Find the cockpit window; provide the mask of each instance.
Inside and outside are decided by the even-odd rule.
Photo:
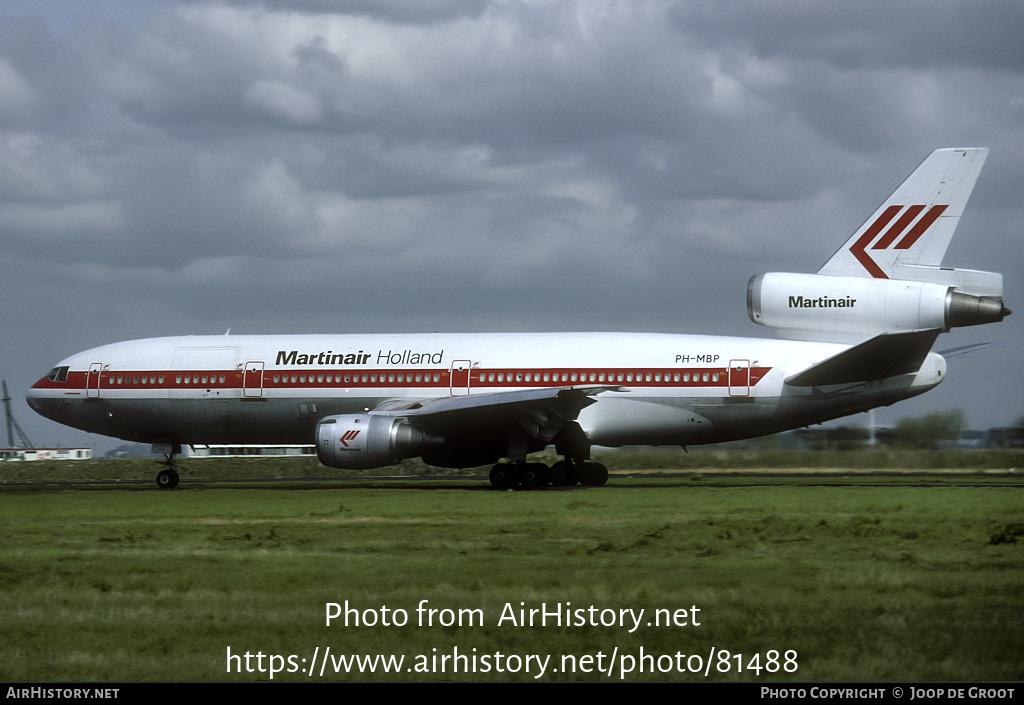
[[[48,374],[47,378],[54,382],[63,383],[67,382],[67,376],[69,368],[67,365],[53,368]]]

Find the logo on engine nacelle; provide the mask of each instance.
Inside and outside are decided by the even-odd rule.
[[[888,279],[887,275],[869,254],[866,250],[870,244],[872,250],[887,250],[895,243],[893,250],[909,250],[947,208],[947,205],[935,205],[928,209],[920,219],[917,218],[928,206],[922,205],[905,206],[893,205],[885,209],[879,217],[867,228],[862,236],[850,247],[850,251],[873,277]],[[902,210],[902,214],[873,245],[871,244],[879,234]],[[912,229],[897,242],[896,241],[915,220],[917,220]]]
[[[345,432],[339,440],[342,445],[346,448],[349,448],[348,442],[353,440],[357,437],[360,432],[359,430],[350,430]]]

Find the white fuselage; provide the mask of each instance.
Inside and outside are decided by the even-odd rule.
[[[592,393],[595,402],[580,411],[577,421],[591,445],[692,445],[762,435],[854,413],[919,394],[937,385],[945,375],[943,358],[931,352],[918,372],[871,382],[810,388],[785,385],[786,378],[849,347],[841,344],[691,335],[612,333],[198,336],[147,339],[98,347],[67,358],[31,389],[27,401],[40,414],[71,427],[133,441],[176,444],[312,443],[317,420],[332,414],[353,414],[413,401],[541,388],[604,388]]]

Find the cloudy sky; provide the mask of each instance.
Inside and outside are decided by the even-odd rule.
[[[921,399],[878,412],[877,420],[963,407],[971,426],[1006,425],[1024,413],[1020,344],[1024,341],[1024,6],[1020,2],[813,0],[785,3],[562,0],[268,0],[264,2],[0,2],[0,372],[9,381],[19,422],[37,444],[105,443],[35,417],[20,397],[61,357],[117,340],[174,334],[313,332],[640,330],[771,337],[744,312],[747,279],[761,271],[815,271],[925,156],[938,147],[985,146],[993,150],[944,263],[1004,273],[1007,306],[1020,312],[999,325],[957,331],[940,338],[937,350],[980,341],[1003,342],[1000,347],[950,361],[950,380]]]

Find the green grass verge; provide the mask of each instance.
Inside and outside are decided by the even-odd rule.
[[[317,647],[323,653],[403,656],[401,673],[335,673],[330,666],[323,677],[279,671],[273,680],[533,680],[539,669],[508,657],[549,656],[543,680],[620,680],[630,657],[653,656],[644,674],[636,661],[624,680],[801,680],[1012,681],[1024,679],[1024,509],[1020,487],[709,487],[685,479],[658,488],[620,478],[614,486],[564,491],[495,492],[474,481],[292,489],[185,484],[171,493],[144,485],[115,488],[6,488],[0,491],[0,635],[0,680],[269,680],[270,654],[283,656],[277,667],[307,669]],[[553,609],[568,602],[574,608],[646,610],[641,627],[498,624],[505,606]],[[407,611],[407,626],[325,626],[326,603],[346,603],[379,619],[383,609]],[[423,599],[433,609],[477,610],[483,624],[418,626],[416,608]],[[647,626],[654,609],[683,610],[697,606],[699,626]],[[697,654],[706,663],[715,648],[709,675],[682,672]],[[456,651],[477,658],[478,673],[464,673],[470,662],[440,661]],[[227,650],[251,658],[228,672]],[[784,671],[785,651],[796,651],[796,672]],[[757,653],[760,672],[737,669],[736,654],[746,667]],[[576,672],[568,670],[563,655],[576,659]]]
[[[886,449],[847,451],[740,450],[707,447],[685,452],[678,448],[629,448],[601,451],[594,455],[614,473],[647,472],[673,472],[718,473],[732,471],[822,469],[873,472],[899,470],[947,470],[1007,475],[1012,468],[1018,477],[1024,478],[1024,450],[927,451]],[[486,475],[490,466],[460,470],[449,470],[430,467],[417,460],[408,460],[399,465],[370,471],[337,470],[320,465],[315,457],[276,457],[261,458],[245,457],[223,458],[183,458],[176,462],[182,480],[205,479],[359,478],[384,475],[447,476]],[[162,466],[153,459],[94,459],[83,461],[0,462],[0,484],[24,481],[55,480],[63,481],[90,480],[153,480]],[[554,455],[541,453],[531,457],[550,464],[557,459]]]

